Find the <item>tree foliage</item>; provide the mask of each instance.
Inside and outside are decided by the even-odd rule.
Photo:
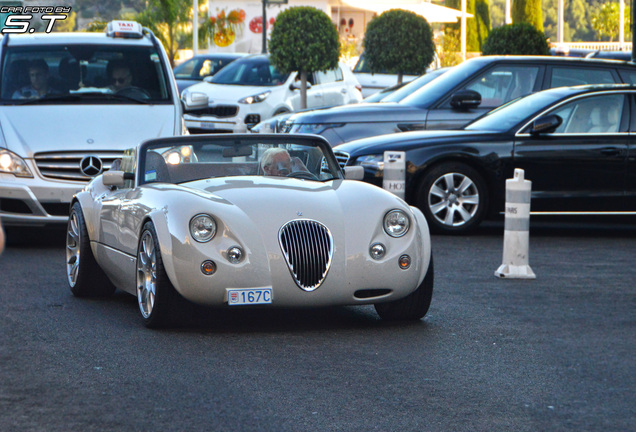
[[[523,23],[521,24],[511,24],[496,28],[491,31],[489,36],[484,45],[482,55],[549,55],[549,47],[544,33],[538,30],[529,23]]]
[[[618,39],[620,32],[620,8],[618,3],[605,3],[591,17],[591,25],[601,40],[608,38],[610,42]],[[625,7],[624,14],[624,34],[626,35],[630,33],[631,25],[631,10],[629,7]]]
[[[466,12],[473,15],[473,18],[467,18],[466,23],[466,50],[470,52],[477,52],[481,51],[483,44],[488,36],[491,28],[490,11],[489,0],[467,0],[466,5]],[[455,32],[461,36],[460,32],[461,26],[461,21],[456,23],[446,25],[446,29],[453,29],[451,34]],[[461,0],[447,0],[446,5],[457,10],[461,10]]]
[[[367,27],[364,40],[364,54],[372,72],[379,72],[384,71],[398,74],[398,82],[402,82],[403,74],[423,74],[434,58],[435,49],[431,27],[424,18],[412,12],[398,9],[392,9],[371,20]]]
[[[172,66],[174,66],[174,62],[179,46],[179,42],[183,35],[180,29],[185,27],[191,20],[190,13],[192,8],[192,4],[190,0],[148,0],[148,5],[146,9],[135,17],[135,20],[152,30],[155,35],[161,40],[167,53]]]
[[[514,24],[528,23],[535,27],[539,31],[543,32],[544,29],[543,24],[543,17],[541,0],[514,0],[511,9],[512,20]]]
[[[306,108],[306,74],[335,68],[338,64],[340,43],[337,31],[329,16],[324,12],[313,7],[302,6],[300,7],[292,7],[279,14],[273,27],[269,44],[270,62],[284,73],[298,71],[301,77],[301,108]]]

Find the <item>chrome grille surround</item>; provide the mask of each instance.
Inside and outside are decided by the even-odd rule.
[[[350,156],[348,153],[340,151],[334,151],[334,154],[341,168],[344,168],[347,164],[350,158]]]
[[[80,164],[83,159],[88,156],[98,157],[101,160],[102,168],[101,172],[107,171],[115,160],[122,157],[123,152],[119,151],[71,151],[67,152],[50,152],[38,153],[34,155],[34,160],[38,170],[44,178],[62,180],[77,181],[86,182],[90,181],[93,177],[85,175],[81,170]]]
[[[289,269],[294,280],[300,289],[308,292],[316,290],[323,282],[330,268],[334,249],[332,236],[328,228],[318,221],[307,219],[295,219],[284,224],[279,231],[279,243]]]

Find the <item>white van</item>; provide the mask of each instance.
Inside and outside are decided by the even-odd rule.
[[[67,222],[71,198],[95,176],[106,170],[129,148],[146,139],[185,134],[180,100],[168,58],[160,42],[151,32],[135,22],[117,21],[109,23],[106,33],[56,33],[24,35],[5,35],[0,42],[0,218],[4,225],[42,225]]]

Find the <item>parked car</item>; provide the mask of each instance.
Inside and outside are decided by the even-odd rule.
[[[511,100],[546,88],[584,84],[609,83],[636,83],[636,65],[630,62],[551,56],[485,56],[471,59],[458,65],[397,103],[362,104],[292,115],[286,123],[285,131],[296,133],[313,133],[322,135],[334,146],[351,140],[390,133],[430,129],[458,129],[487,112]]]
[[[596,58],[611,59],[627,61],[632,61],[632,54],[631,50],[629,51],[612,50],[610,51],[598,50],[593,52],[586,55],[587,58]]]
[[[359,58],[353,69],[356,78],[360,84],[363,98],[369,97],[381,90],[398,84],[398,75],[384,71],[380,72],[372,73],[368,63],[363,53]],[[421,73],[407,73],[403,75],[402,83],[406,83],[411,81],[418,77]]]
[[[65,224],[68,218],[68,209],[72,196],[84,187],[95,176],[108,169],[125,149],[146,139],[184,134],[181,104],[168,58],[160,42],[151,32],[135,22],[110,22],[105,33],[52,33],[44,35],[26,35],[4,34],[0,50],[0,216],[4,225],[28,225]],[[48,94],[35,88],[43,88],[34,78],[48,83]]]
[[[242,53],[213,53],[211,54],[205,54],[197,55],[185,61],[174,68],[174,73],[176,80],[179,94],[182,94],[183,90],[190,86],[201,82],[205,78],[213,75],[233,61],[246,55]]]
[[[231,132],[252,127],[262,121],[279,114],[300,110],[300,82],[297,71],[285,75],[270,63],[268,55],[253,55],[236,60],[217,74],[204,80],[204,82],[187,88],[182,95],[185,107],[184,121],[190,133]],[[337,68],[323,72],[318,72],[308,75],[307,108],[316,108],[355,103],[362,101],[359,84],[348,67],[341,62]]]
[[[374,304],[380,317],[391,320],[418,320],[427,313],[433,290],[433,265],[428,227],[422,213],[388,192],[364,182],[344,180],[349,177],[361,179],[361,167],[340,168],[327,141],[317,136],[233,134],[225,135],[198,135],[150,140],[126,152],[119,171],[109,171],[97,177],[73,199],[66,244],[68,284],[75,296],[111,295],[116,287],[136,296],[143,320],[148,327],[163,326],[176,316],[181,298],[205,305],[237,308],[258,305],[264,307],[295,307]]]
[[[461,130],[445,131],[424,131],[385,135],[353,141],[336,147],[334,152],[343,166],[362,166],[365,170],[365,181],[381,186],[383,177],[383,152],[388,151],[406,151],[406,200],[422,210],[433,230],[446,233],[465,233],[475,228],[482,220],[504,213],[505,179],[512,178],[515,167],[525,170],[525,177],[532,181],[532,215],[636,213],[636,163],[633,156],[636,148],[630,133],[636,121],[633,105],[636,95],[636,85],[594,85],[549,89],[514,101],[469,124]]]

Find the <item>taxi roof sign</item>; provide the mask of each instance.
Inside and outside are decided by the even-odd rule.
[[[133,21],[125,21],[115,20],[108,23],[106,31],[107,36],[111,37],[130,38],[143,38],[143,30],[141,24],[137,22]]]

